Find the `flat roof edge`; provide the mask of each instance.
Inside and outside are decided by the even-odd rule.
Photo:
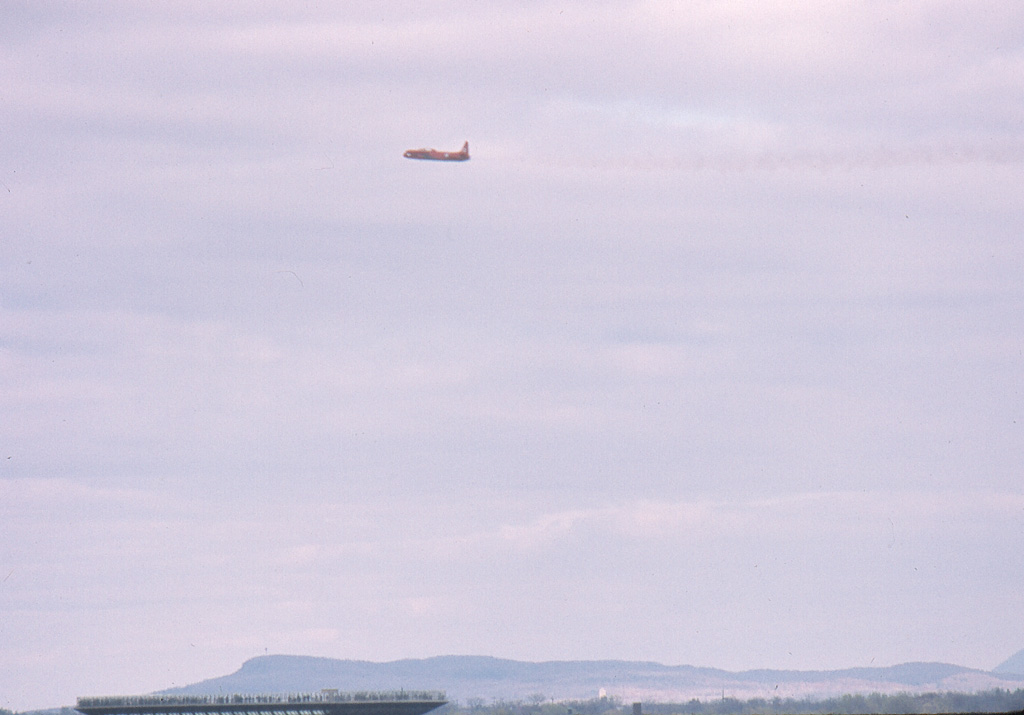
[[[318,705],[364,703],[415,702],[446,702],[446,694],[442,691],[416,691],[412,690],[382,691],[362,691],[346,692],[335,690],[324,690],[311,693],[286,693],[207,695],[176,695],[82,696],[77,699],[77,707],[90,708],[183,706],[216,706],[235,705],[239,706]]]

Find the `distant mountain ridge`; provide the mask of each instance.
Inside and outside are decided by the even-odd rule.
[[[993,672],[1005,674],[1012,674],[1024,676],[1024,649],[1016,653],[1008,659],[994,668]]]
[[[271,655],[248,659],[236,673],[161,692],[172,694],[208,694],[318,691],[323,688],[346,690],[444,690],[451,700],[523,700],[539,694],[554,700],[595,698],[601,691],[624,700],[667,702],[728,696],[743,699],[758,697],[831,697],[844,694],[945,691],[975,692],[997,688],[1012,689],[1024,688],[1024,675],[1011,672],[990,672],[944,663],[908,663],[886,667],[817,671],[755,670],[737,672],[685,665],[669,666],[652,662],[622,661],[568,661],[526,662],[482,656],[442,656],[380,663],[305,656]]]

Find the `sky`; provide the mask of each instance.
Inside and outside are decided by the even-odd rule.
[[[272,652],[380,661],[464,653],[528,660],[623,659],[726,668],[828,669],[934,660],[989,670],[1024,646],[1024,240],[1024,4],[919,0],[758,3],[651,0],[364,2],[8,2],[0,10],[0,708],[67,706],[79,695],[147,692],[234,672],[247,658]],[[468,139],[472,160],[456,164],[404,160],[406,148],[457,149]]]

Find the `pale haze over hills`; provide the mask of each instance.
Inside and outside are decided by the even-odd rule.
[[[1024,688],[1024,675],[997,674],[944,663],[909,663],[883,668],[857,668],[828,671],[798,671],[762,670],[739,672],[689,666],[668,666],[651,662],[597,661],[526,662],[477,656],[447,656],[380,663],[299,656],[263,656],[246,661],[236,673],[163,692],[195,694],[282,692],[309,692],[329,687],[347,690],[404,689],[443,689],[449,698],[464,702],[470,698],[518,700],[541,694],[557,700],[595,698],[601,692],[627,700],[672,701],[727,696],[745,699],[756,697],[803,697],[822,698],[849,693],[958,691],[971,692],[996,688],[1013,689]]]

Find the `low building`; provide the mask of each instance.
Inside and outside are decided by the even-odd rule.
[[[447,703],[444,692],[428,691],[359,692],[345,693],[331,688],[315,693],[293,694],[172,695],[115,696],[79,697],[75,709],[84,715],[422,715]]]

